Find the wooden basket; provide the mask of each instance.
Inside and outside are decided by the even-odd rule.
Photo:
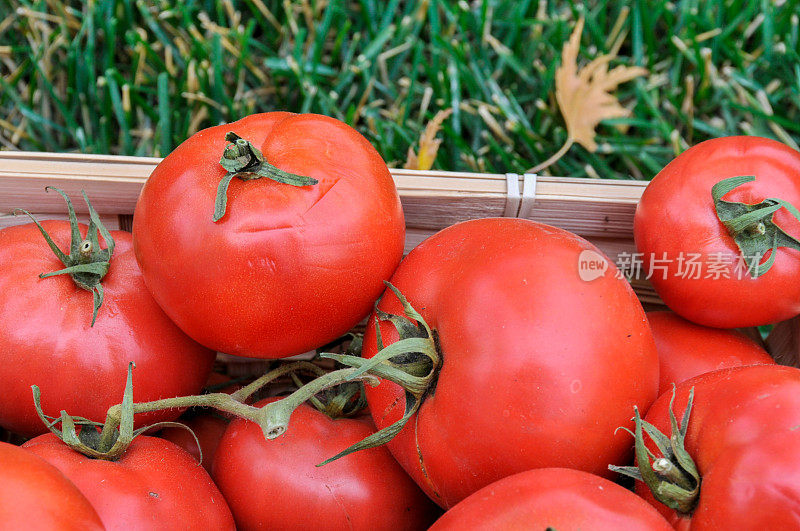
[[[642,181],[584,179],[507,174],[487,174],[391,169],[404,209],[407,229],[406,253],[433,233],[459,221],[487,217],[521,217],[560,227],[587,238],[612,259],[635,251],[632,229],[635,208],[647,183]],[[81,190],[85,190],[108,229],[130,230],[133,211],[142,186],[160,159],[156,158],[97,155],[43,153],[0,151],[0,227],[28,222],[27,217],[11,215],[14,208],[23,208],[37,214],[40,219],[66,219],[63,201],[58,194],[44,194],[44,186],[60,187],[72,197],[79,197]],[[767,341],[772,354],[784,364],[797,366],[800,349],[800,318],[777,325]],[[631,284],[646,309],[664,309],[663,303],[647,280],[634,277]],[[87,217],[82,201],[73,201],[79,216]],[[750,335],[761,339],[757,330],[745,330]]]

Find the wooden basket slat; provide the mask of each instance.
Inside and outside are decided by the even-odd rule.
[[[154,158],[95,155],[12,152],[4,151],[0,153],[0,214],[21,206],[33,211],[50,212],[60,209],[60,197],[40,192],[46,185],[57,186],[74,196],[85,189],[99,213],[123,215],[132,213],[142,185],[160,159]],[[462,220],[503,215],[506,207],[507,180],[505,174],[489,174],[391,169],[406,213],[408,226],[429,229],[440,229]],[[530,219],[556,225],[585,236],[630,237],[633,212],[646,183],[635,181],[607,181],[554,177],[539,177],[537,183],[535,200]],[[85,212],[85,206],[75,201],[76,211]]]
[[[407,227],[431,230],[440,230],[455,223],[472,219],[488,217],[500,217],[504,214],[506,202],[505,196],[485,196],[461,197],[456,200],[445,197],[432,195],[413,197],[405,196],[401,194],[401,198]]]
[[[57,193],[45,193],[45,186],[54,186],[63,190],[74,199],[73,204],[77,212],[86,213],[87,207],[80,198],[81,191],[85,189],[98,213],[108,215],[131,214],[144,181],[128,178],[108,178],[78,174],[63,175],[57,174],[35,174],[7,173],[0,169],[0,213],[8,213],[17,208],[23,208],[35,212],[53,212],[63,209],[64,201]]]

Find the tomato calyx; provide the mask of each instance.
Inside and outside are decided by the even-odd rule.
[[[95,323],[98,311],[103,301],[103,289],[101,281],[108,271],[115,246],[113,238],[101,221],[98,214],[92,206],[85,192],[81,191],[88,208],[90,219],[86,239],[81,236],[75,211],[70,199],[65,192],[57,188],[48,186],[45,190],[54,190],[63,197],[67,205],[71,230],[71,241],[69,254],[63,252],[55,243],[49,235],[31,213],[23,209],[16,209],[13,213],[21,212],[27,215],[36,225],[52,251],[65,267],[61,270],[40,274],[38,278],[43,279],[59,275],[68,274],[78,287],[93,293],[93,309],[91,327]],[[102,235],[107,247],[101,249],[98,235]]]
[[[336,386],[324,390],[320,393],[309,398],[309,403],[318,410],[332,419],[355,417],[360,414],[367,405],[363,381],[346,381]],[[345,353],[349,355],[360,355],[364,335],[358,334],[350,334],[352,339]],[[304,384],[294,371],[289,375],[299,390]]]
[[[665,435],[650,423],[640,418],[638,408],[634,407],[635,432],[631,434],[635,437],[635,451],[638,467],[622,467],[610,465],[609,470],[628,476],[645,483],[658,501],[683,515],[690,515],[697,504],[699,498],[701,478],[693,460],[685,448],[685,440],[693,399],[694,387],[690,391],[688,402],[680,425],[674,414],[673,405],[675,397],[675,387],[673,392],[669,407],[671,426],[671,436]],[[661,458],[655,455],[645,446],[644,433],[648,435],[661,453]]]
[[[384,445],[396,436],[419,409],[426,396],[434,392],[442,360],[436,334],[400,291],[390,283],[385,281],[386,285],[399,300],[404,310],[404,316],[389,314],[375,307],[375,324],[378,353],[370,359],[350,355],[322,354],[323,357],[331,358],[356,369],[353,378],[365,374],[371,374],[400,385],[405,393],[405,410],[403,416],[391,425],[387,426],[318,465],[322,466],[357,451]],[[380,321],[389,321],[396,329],[399,335],[399,340],[388,346],[384,346],[379,325]]]
[[[800,221],[800,211],[791,204],[781,199],[769,198],[757,204],[748,204],[723,200],[722,197],[734,189],[744,184],[755,180],[756,176],[739,176],[721,180],[712,187],[712,195],[717,215],[735,241],[752,277],[757,278],[767,272],[772,266],[776,258],[776,252],[779,247],[786,247],[800,250],[800,241],[789,235],[774,223],[772,219],[775,212],[783,207]],[[769,253],[767,260],[762,265],[761,260]]]
[[[345,418],[357,416],[367,406],[363,383],[359,381],[357,382],[345,382],[333,388],[325,390],[320,396],[312,397],[309,401],[314,407],[332,419]],[[296,381],[297,385],[302,386],[302,382]],[[293,374],[293,379],[298,378]]]
[[[248,141],[233,132],[228,132],[224,138],[229,143],[225,148],[219,163],[227,172],[219,183],[215,201],[213,221],[216,222],[225,215],[227,203],[227,191],[234,176],[244,181],[265,177],[281,183],[297,186],[305,186],[318,184],[318,180],[310,177],[294,174],[280,169],[266,161],[261,151]]]
[[[134,430],[134,424],[133,420],[134,410],[132,380],[132,369],[136,366],[131,362],[129,364],[125,390],[120,408],[122,412],[121,420],[116,429],[107,429],[104,425],[82,417],[72,416],[62,410],[59,417],[50,417],[45,415],[41,407],[41,392],[37,385],[32,386],[35,407],[38,415],[48,429],[72,449],[91,458],[115,461],[121,457],[136,437],[144,432],[155,428],[170,427],[177,427],[187,429],[195,439],[200,448],[196,435],[186,426],[176,422],[160,422]],[[61,429],[56,428],[57,424],[61,424]]]

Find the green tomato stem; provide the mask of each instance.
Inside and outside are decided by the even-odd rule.
[[[305,385],[290,395],[280,400],[265,405],[259,413],[259,417],[255,422],[261,427],[266,439],[273,439],[283,434],[287,429],[290,417],[294,410],[312,397],[325,390],[344,383],[351,382],[357,378],[373,386],[379,384],[379,379],[372,375],[368,374],[356,376],[358,369],[348,368],[330,372],[319,377]]]
[[[284,171],[265,160],[263,153],[251,143],[232,132],[227,132],[225,139],[229,143],[224,149],[220,164],[227,172],[220,181],[216,195],[213,218],[214,223],[218,221],[225,215],[227,204],[227,192],[231,182],[234,177],[245,181],[263,178],[267,178],[277,182],[299,187],[318,184],[318,180]]]
[[[669,409],[672,434],[668,437],[659,431],[651,424],[641,419],[638,409],[634,406],[634,447],[638,467],[628,467],[608,466],[611,470],[644,482],[658,501],[680,513],[687,515],[692,513],[699,499],[701,478],[694,462],[685,449],[685,440],[693,397],[693,388],[690,392],[686,409],[681,424],[677,421],[673,408],[675,393],[674,387]],[[657,457],[652,454],[645,444],[644,436],[646,432],[663,456]]]
[[[63,252],[55,243],[50,236],[30,212],[20,209],[15,210],[14,214],[21,212],[29,216],[39,230],[52,251],[65,267],[57,271],[39,274],[39,278],[44,279],[59,275],[68,274],[77,286],[93,294],[93,308],[91,326],[95,324],[98,311],[103,301],[103,291],[101,282],[110,267],[110,263],[115,247],[115,243],[110,233],[103,225],[98,214],[92,206],[85,192],[82,193],[90,214],[90,222],[85,239],[81,237],[76,214],[70,199],[61,189],[46,186],[46,190],[54,190],[62,196],[67,204],[71,233],[71,241],[69,254]],[[99,242],[99,235],[102,235],[107,245],[105,249],[101,248]]]
[[[296,408],[332,387],[346,385],[344,390],[332,398],[324,410],[329,413],[341,414],[361,389],[348,384],[360,382],[375,386],[384,378],[399,385],[406,391],[406,408],[402,418],[322,463],[326,463],[356,451],[381,445],[392,439],[418,410],[424,398],[435,386],[441,361],[435,333],[395,287],[387,283],[388,288],[400,299],[406,317],[386,314],[377,310],[375,324],[379,351],[371,360],[351,355],[325,354],[321,356],[340,361],[349,367],[321,374],[323,369],[304,361],[281,366],[232,394],[218,393],[163,399],[140,403],[133,403],[132,364],[128,368],[128,377],[122,403],[113,406],[107,411],[106,420],[98,435],[97,424],[62,412],[60,420],[63,430],[56,429],[57,422],[48,420],[41,410],[39,389],[34,385],[33,390],[36,407],[42,421],[70,447],[87,455],[103,459],[117,459],[128,447],[134,438],[151,427],[147,426],[133,431],[134,414],[170,409],[183,409],[193,407],[210,407],[253,422],[260,426],[266,439],[273,439],[285,433],[292,413]],[[258,408],[243,402],[274,379],[301,370],[314,372],[318,376],[288,396]],[[390,321],[397,329],[402,339],[384,348],[380,334],[379,320]],[[76,424],[84,426],[79,433]]]
[[[154,426],[147,426],[134,431],[133,420],[135,414],[171,409],[183,409],[193,407],[210,407],[262,425],[264,421],[262,409],[244,403],[245,400],[277,378],[295,371],[305,370],[318,374],[323,370],[310,362],[300,361],[276,368],[249,385],[232,394],[216,393],[161,399],[147,402],[133,403],[132,364],[128,368],[128,378],[122,403],[111,406],[107,412],[105,422],[101,425],[80,417],[73,417],[62,411],[59,419],[48,420],[41,409],[39,388],[33,385],[34,404],[41,419],[47,427],[73,449],[90,456],[102,459],[113,460],[119,458],[129,446],[135,437]],[[55,427],[60,422],[62,426],[61,431]],[[79,432],[77,425],[82,427]],[[96,431],[102,425],[102,430]]]
[[[752,277],[757,278],[769,271],[775,261],[777,251],[781,246],[800,250],[800,241],[788,234],[773,222],[774,213],[782,208],[800,221],[800,210],[782,199],[769,198],[757,204],[749,204],[724,200],[723,196],[738,187],[755,180],[755,176],[737,176],[720,181],[713,186],[711,191],[718,219],[722,222],[738,247]],[[768,253],[768,258],[763,264],[762,261]]]

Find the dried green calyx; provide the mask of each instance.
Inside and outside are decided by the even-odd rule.
[[[800,250],[800,241],[789,235],[774,223],[772,219],[775,212],[783,207],[800,221],[800,211],[791,204],[781,199],[769,198],[757,204],[748,204],[723,200],[722,197],[734,189],[744,184],[756,180],[755,176],[737,176],[720,181],[712,187],[712,196],[718,217],[734,239],[753,278],[757,278],[767,272],[772,266],[776,258],[778,248],[785,247]],[[768,252],[769,256],[763,264],[761,262]]]
[[[367,405],[364,383],[360,380],[346,381],[340,384],[330,387],[309,398],[308,402],[315,408],[333,419],[354,417],[360,415]],[[363,340],[363,334],[352,334],[348,334],[351,338],[350,343],[344,353],[353,356],[360,356]],[[298,389],[304,386],[296,372],[292,372],[290,376]],[[321,376],[323,372],[316,375]]]
[[[701,479],[695,463],[685,448],[685,441],[695,388],[690,389],[688,401],[681,423],[679,425],[674,413],[673,406],[675,396],[674,386],[669,408],[672,436],[665,435],[649,422],[642,420],[636,407],[634,407],[635,432],[634,432],[637,467],[622,467],[610,465],[608,469],[644,482],[658,501],[682,514],[691,514],[699,499]],[[647,447],[644,441],[644,432],[648,435],[660,452],[661,456],[654,455]]]
[[[392,424],[374,433],[317,466],[323,465],[357,451],[383,445],[396,436],[419,409],[424,399],[434,390],[442,362],[436,340],[435,331],[430,328],[422,317],[399,291],[389,283],[384,282],[402,304],[405,316],[392,315],[376,309],[375,325],[379,352],[369,360],[356,355],[320,353],[321,357],[337,360],[348,367],[324,374],[304,385],[287,397],[264,406],[259,422],[266,439],[274,439],[282,435],[287,430],[292,412],[301,404],[311,400],[325,390],[346,383],[359,381],[375,387],[382,380],[388,380],[402,387],[405,392],[405,410],[403,416]],[[398,331],[399,340],[384,347],[380,334],[379,321],[390,321]]]
[[[112,236],[102,223],[98,214],[92,206],[85,192],[81,192],[88,208],[90,217],[86,238],[81,237],[76,214],[70,199],[61,189],[46,186],[46,190],[53,189],[65,199],[67,205],[71,230],[71,241],[69,254],[64,253],[55,243],[39,222],[26,210],[17,210],[29,216],[39,229],[52,251],[65,267],[57,271],[39,274],[39,278],[43,279],[58,275],[68,274],[77,285],[93,294],[93,309],[91,325],[94,325],[98,311],[103,301],[103,289],[101,281],[108,271],[115,246]],[[98,235],[102,235],[107,247],[101,249]]]
[[[32,386],[35,408],[39,417],[48,429],[72,449],[92,458],[112,461],[120,459],[136,437],[148,431],[168,427],[176,427],[188,430],[192,434],[199,450],[200,443],[193,431],[183,424],[176,422],[160,422],[134,430],[134,414],[136,405],[133,401],[132,371],[136,364],[131,361],[128,365],[127,379],[122,402],[118,407],[120,412],[119,423],[98,423],[82,417],[69,415],[66,411],[62,410],[59,417],[50,417],[44,414],[41,405],[41,392],[37,385]],[[200,458],[202,462],[202,449]],[[61,428],[56,428],[59,423]]]
[[[402,417],[391,425],[387,426],[321,463],[321,466],[357,451],[380,446],[387,443],[399,433],[406,424],[418,411],[425,397],[434,390],[442,362],[434,332],[398,289],[386,281],[387,286],[398,299],[403,307],[404,316],[385,313],[376,308],[375,327],[378,353],[368,360],[358,356],[331,354],[320,355],[357,369],[349,378],[353,379],[369,374],[391,381],[401,386],[405,393],[405,410]],[[388,346],[384,346],[378,321],[389,321],[397,329],[400,340]]]
[[[233,132],[228,132],[224,138],[229,144],[225,147],[220,164],[227,172],[218,185],[213,220],[215,222],[222,218],[226,212],[228,187],[234,177],[244,180],[253,180],[265,177],[281,183],[297,186],[315,185],[319,181],[310,177],[293,174],[280,169],[266,161],[261,151],[248,141],[242,138]]]

